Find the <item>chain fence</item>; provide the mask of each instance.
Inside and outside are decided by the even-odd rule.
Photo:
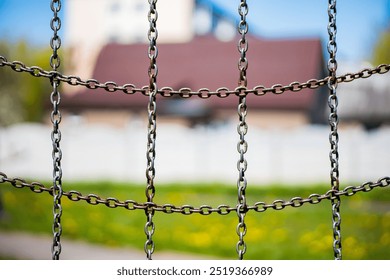
[[[158,36],[157,25],[157,0],[149,0],[149,10],[148,14],[149,28],[147,36],[149,41],[148,52],[150,63],[148,70],[149,85],[138,87],[131,83],[120,85],[113,81],[101,82],[95,79],[83,79],[77,76],[64,74],[58,71],[60,64],[59,50],[61,46],[61,40],[58,34],[61,24],[59,13],[61,9],[61,0],[51,0],[50,5],[53,15],[50,25],[53,33],[50,43],[52,54],[50,58],[51,71],[35,66],[28,66],[20,61],[10,61],[4,56],[0,55],[0,66],[21,73],[28,73],[33,76],[49,79],[52,86],[50,97],[53,108],[50,117],[53,127],[51,136],[53,147],[52,153],[53,163],[53,185],[48,187],[38,182],[29,182],[20,178],[11,178],[4,172],[0,172],[0,184],[7,184],[17,188],[27,188],[36,193],[48,193],[53,196],[53,233],[52,258],[58,261],[61,251],[60,237],[62,232],[61,219],[62,213],[61,198],[66,198],[73,202],[83,201],[91,205],[101,204],[111,208],[124,208],[128,210],[144,210],[146,217],[144,228],[146,236],[144,247],[147,259],[151,259],[155,248],[153,237],[156,227],[153,219],[155,212],[170,214],[176,213],[185,215],[198,214],[207,216],[212,214],[227,215],[235,211],[238,218],[236,230],[238,237],[236,248],[238,259],[243,259],[247,246],[244,239],[247,231],[245,216],[249,211],[263,212],[269,209],[282,210],[289,207],[298,208],[306,204],[318,204],[326,199],[332,203],[332,220],[334,257],[338,260],[342,259],[341,232],[341,217],[340,213],[341,197],[349,197],[361,192],[369,192],[375,188],[385,188],[390,186],[390,177],[384,177],[375,182],[367,182],[357,186],[349,186],[341,190],[339,189],[338,150],[338,120],[337,108],[338,102],[336,89],[338,84],[389,72],[390,64],[382,64],[373,68],[367,68],[357,72],[337,76],[336,43],[336,0],[329,0],[328,5],[329,20],[328,25],[329,40],[327,47],[330,57],[327,64],[329,75],[321,79],[311,79],[306,82],[292,82],[288,85],[276,84],[270,87],[259,85],[251,89],[247,89],[247,75],[248,61],[246,55],[248,48],[248,23],[246,19],[249,10],[246,0],[240,0],[238,8],[239,19],[237,28],[240,36],[237,46],[239,51],[238,68],[239,72],[238,87],[232,90],[222,86],[214,91],[207,88],[196,90],[187,87],[176,90],[170,87],[158,87],[157,82],[158,67],[157,62],[157,40]],[[62,190],[62,173],[61,164],[62,152],[60,147],[61,133],[59,126],[61,119],[59,107],[61,97],[59,91],[60,82],[91,89],[103,89],[110,93],[119,91],[129,95],[139,93],[149,97],[147,112],[148,112],[146,186],[145,193],[147,202],[140,202],[132,199],[120,200],[114,197],[105,198],[95,194],[84,195],[77,190],[67,191]],[[330,109],[329,121],[330,129],[329,139],[330,145],[329,155],[331,166],[330,176],[331,188],[323,194],[312,194],[307,197],[293,197],[287,200],[279,199],[269,202],[259,201],[253,204],[248,204],[246,195],[247,181],[245,175],[248,165],[245,155],[248,149],[248,144],[245,137],[248,130],[246,97],[251,94],[261,96],[269,93],[278,95],[289,91],[298,92],[304,89],[314,89],[327,85],[329,90],[328,104]],[[189,98],[195,96],[204,99],[212,97],[223,98],[233,95],[240,97],[237,106],[238,119],[237,130],[239,138],[237,145],[239,156],[237,163],[238,174],[237,185],[237,204],[232,206],[226,204],[193,206],[189,205],[158,204],[154,202],[155,190],[155,170],[157,121],[156,100],[157,94],[166,97],[174,97]]]

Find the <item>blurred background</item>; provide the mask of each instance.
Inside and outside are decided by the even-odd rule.
[[[61,123],[63,160],[62,164],[65,186],[94,193],[98,190],[110,196],[123,195],[123,199],[134,199],[126,194],[126,185],[134,186],[129,194],[142,195],[146,169],[147,97],[140,94],[128,95],[121,92],[112,93],[62,84],[60,109],[63,117]],[[203,204],[208,196],[211,204],[225,197],[231,205],[235,205],[238,154],[237,149],[237,96],[223,98],[212,97],[206,100],[195,97],[185,99],[159,97],[157,103],[156,185],[162,203]],[[327,99],[327,86],[293,93],[248,97],[247,171],[248,189],[254,188],[252,201],[298,196],[307,191],[325,192],[329,187],[329,133]],[[158,71],[157,83],[159,88],[166,87],[216,90],[221,87],[236,88],[238,80],[238,1],[206,0],[159,0],[158,5]],[[60,38],[61,72],[86,79],[91,78],[104,82],[113,81],[121,85],[132,82],[138,89],[148,84],[147,34],[149,26],[147,18],[149,3],[145,0],[63,0],[62,4]],[[248,26],[248,84],[250,88],[260,85],[288,84],[326,77],[328,30],[327,1],[249,1]],[[20,74],[6,67],[0,67],[0,170],[9,176],[49,182],[52,175],[50,105],[51,86],[48,79],[32,77],[26,73]],[[340,125],[339,131],[340,177],[342,187],[388,176],[390,164],[390,82],[389,75],[385,74],[338,85]],[[390,0],[362,1],[358,0],[337,2],[337,43],[338,75],[390,62]],[[48,1],[0,0],[0,54],[10,61],[18,60],[29,66],[36,65],[49,70],[52,11]],[[256,249],[249,258],[331,258],[331,234],[321,234],[330,224],[325,207],[316,214],[308,212],[307,225],[288,226],[288,215],[265,216],[255,215],[254,221],[277,223],[270,228],[254,229],[248,238]],[[350,258],[389,258],[390,236],[388,190],[382,189],[366,199],[360,198],[346,206],[348,216],[366,221],[351,230],[353,234],[347,246]],[[235,219],[222,223],[217,216],[213,222],[221,230],[210,233],[200,218],[191,224],[199,226],[186,235],[199,242],[171,244],[173,236],[161,230],[162,248],[208,254],[226,225],[231,225],[233,250],[227,250],[224,242],[213,254],[219,257],[234,257]],[[32,194],[17,195],[20,190],[1,189],[2,207],[8,218],[0,221],[1,228],[45,232],[43,225],[27,226],[25,220],[35,221],[44,214],[43,201],[31,213],[19,212],[12,201],[29,204]],[[108,209],[99,209],[100,213],[77,222],[73,218],[64,234],[70,238],[121,246],[125,237],[99,229],[100,235],[79,227],[84,224],[96,223],[105,228],[103,221]],[[309,254],[297,254],[292,245],[294,238],[309,248]],[[110,228],[123,233],[130,224],[119,225],[128,218],[117,218],[118,222]],[[124,244],[143,245],[143,218],[141,214],[140,241],[129,239]],[[281,253],[271,249],[279,246],[291,248]],[[229,194],[219,196],[215,188],[227,190]],[[321,216],[325,220],[310,228]],[[265,242],[269,236],[279,238]],[[269,253],[260,256],[256,250]],[[110,190],[104,187],[114,183]],[[367,230],[375,233],[368,237]]]

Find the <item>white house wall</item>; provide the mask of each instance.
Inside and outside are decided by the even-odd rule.
[[[64,46],[72,50],[71,65],[68,70],[73,74],[88,78],[92,75],[93,68],[95,64],[97,55],[103,46],[110,42],[115,42],[123,44],[129,44],[149,41],[147,35],[149,27],[148,17],[149,7],[148,1],[142,0],[68,0],[66,3],[65,15],[63,21],[66,26],[66,30]],[[192,15],[193,11],[194,0],[163,0],[157,2],[158,14],[157,26],[158,32],[158,43],[181,43],[190,41],[193,37],[194,33],[193,28],[193,19]]]

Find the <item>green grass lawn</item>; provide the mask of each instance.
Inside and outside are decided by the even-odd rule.
[[[299,208],[287,207],[281,211],[270,209],[262,213],[249,211],[245,219],[248,229],[245,239],[247,246],[246,259],[333,259],[330,201],[326,200],[316,205],[306,204]],[[234,211],[227,215],[212,214],[205,217],[199,214],[185,215],[175,213],[171,214],[156,212],[154,220],[156,228],[153,238],[156,246],[155,255],[160,250],[170,250],[211,255],[218,258],[237,259],[235,245],[238,240],[236,229],[238,218]],[[358,193],[351,197],[342,197],[342,242],[344,259],[390,259],[390,190],[386,188],[377,189],[367,193]],[[142,250],[146,239],[144,229],[146,218],[143,210],[128,210],[124,208],[111,209],[103,205],[92,206],[83,201],[75,202],[62,198],[63,209],[62,224],[64,237],[112,246],[134,248]],[[1,184],[0,193],[8,219],[0,220],[0,230],[17,230],[30,232],[51,234],[52,218],[52,198],[48,193],[36,194],[27,189],[17,189],[7,184]],[[221,204],[236,205],[237,187],[218,184],[198,184],[190,185],[173,184],[156,186],[156,195],[154,201],[158,204],[169,203],[178,206],[189,204],[196,207],[206,204],[214,208]],[[105,198],[115,197],[121,200],[131,199],[141,202],[145,201],[145,186],[116,183],[100,182],[64,184],[64,190],[78,190],[84,195],[93,193]],[[246,195],[249,206],[259,201],[270,203],[276,199],[289,199],[296,196],[306,197],[312,193],[324,194],[328,187],[322,184],[310,187],[288,186],[276,186],[248,186]]]

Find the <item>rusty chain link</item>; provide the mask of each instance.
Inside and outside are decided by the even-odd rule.
[[[245,176],[245,173],[247,169],[247,161],[245,158],[245,153],[247,152],[248,146],[245,136],[249,127],[246,122],[247,109],[246,98],[246,93],[239,94],[239,104],[237,110],[239,118],[239,123],[237,126],[237,131],[239,135],[239,140],[237,144],[237,148],[239,155],[239,159],[237,163],[237,167],[239,174],[237,182],[238,198],[237,210],[238,224],[236,228],[236,232],[239,238],[239,239],[236,245],[236,250],[238,255],[238,259],[242,260],[247,248],[244,238],[247,231],[247,227],[245,223],[245,218],[247,210],[246,196],[245,196],[247,184],[247,180]],[[241,92],[246,90],[247,84],[247,80],[246,71],[248,67],[248,61],[246,57],[246,53],[248,49],[248,41],[246,37],[248,30],[248,25],[246,20],[246,16],[248,12],[248,8],[246,0],[241,0],[238,8],[238,12],[240,16],[240,20],[238,26],[238,31],[241,36],[238,43],[238,49],[240,56],[238,63],[239,74],[238,89]]]
[[[331,190],[335,192],[339,191],[339,161],[338,142],[339,138],[338,131],[338,126],[339,120],[337,111],[338,101],[336,89],[338,84],[336,76],[337,64],[336,54],[337,50],[336,35],[337,31],[336,18],[336,0],[328,0],[328,14],[329,18],[328,27],[329,40],[327,45],[327,49],[330,57],[329,58],[327,66],[329,73],[328,83],[327,83],[329,91],[328,105],[330,109],[329,119],[328,119],[331,130],[329,136],[329,140],[331,148],[329,155],[331,166],[330,176],[331,180]],[[341,221],[340,208],[341,202],[340,197],[336,195],[331,199],[332,210],[333,247],[335,260],[342,260],[341,228]]]
[[[59,129],[59,125],[61,121],[61,113],[59,110],[59,106],[61,98],[60,93],[58,90],[60,82],[54,74],[50,79],[53,89],[53,90],[50,96],[50,100],[53,106],[53,110],[50,116],[50,118],[53,128],[51,135],[52,144],[53,174],[53,224],[52,229],[53,233],[52,254],[52,260],[58,260],[61,252],[61,244],[60,239],[62,231],[61,221],[62,211],[61,199],[63,191],[62,190],[62,170],[61,166],[62,152],[60,146],[61,136],[61,132]],[[50,45],[52,49],[52,54],[50,58],[50,65],[55,73],[60,66],[60,58],[58,55],[58,51],[61,46],[61,40],[58,34],[58,32],[61,26],[61,21],[58,15],[61,9],[61,0],[52,0],[50,6],[53,13],[53,17],[51,20],[50,25],[53,32],[53,36],[50,41]]]
[[[237,212],[237,208],[224,204],[214,207],[207,205],[203,205],[199,207],[188,205],[177,206],[172,204],[164,204],[160,205],[153,202],[152,203],[146,202],[141,203],[134,200],[128,199],[123,201],[113,197],[104,198],[96,194],[92,194],[84,195],[80,192],[75,190],[63,191],[63,196],[74,202],[84,201],[91,205],[104,205],[110,208],[124,208],[128,210],[140,210],[151,209],[158,212],[162,212],[168,214],[174,214],[172,213],[187,215],[195,214],[208,215],[215,213],[221,215],[227,215],[233,212]],[[277,199],[270,203],[262,202],[256,202],[252,205],[247,206],[247,211],[264,212],[269,209],[280,211],[289,207],[298,208],[306,204],[318,204],[325,200],[332,200],[336,196],[340,197],[343,196],[350,197],[360,192],[369,192],[376,188],[381,188],[390,187],[390,177],[384,177],[374,182],[366,182],[358,186],[348,186],[341,190],[337,191],[329,190],[323,194],[310,194],[307,198],[295,197],[287,200],[281,199]],[[32,182],[30,183],[23,179],[19,178],[10,178],[4,173],[0,171],[0,184],[9,184],[18,189],[28,188],[35,193],[48,193],[53,196],[53,187],[47,187],[43,184],[38,182]]]
[[[82,86],[91,89],[102,89],[110,93],[118,91],[127,94],[131,94],[140,93],[146,96],[150,95],[149,94],[148,86],[138,87],[136,85],[129,83],[123,85],[119,85],[114,81],[100,82],[95,79],[89,79],[85,80],[77,76],[63,74],[57,71],[48,71],[38,66],[26,66],[23,62],[17,61],[9,62],[5,57],[0,55],[0,67],[8,67],[17,72],[25,72],[35,77],[41,77],[50,79],[54,76],[60,81],[68,84],[72,86]],[[294,81],[287,85],[277,84],[268,87],[261,85],[256,86],[252,89],[247,89],[243,92],[247,94],[253,94],[257,96],[261,96],[269,93],[278,95],[289,91],[298,92],[307,89],[315,89],[328,84],[329,76],[320,79],[311,79],[305,82]],[[202,88],[197,91],[187,88],[182,88],[175,90],[171,87],[162,87],[157,90],[157,94],[166,97],[179,96],[183,98],[189,98],[195,96],[205,99],[215,96],[221,98],[225,98],[231,95],[240,95],[239,89],[231,90],[226,87],[221,87],[213,91],[207,88]],[[387,74],[390,70],[390,64],[381,64],[372,68],[366,68],[354,73],[348,73],[336,77],[338,83],[351,82],[357,79],[368,78],[376,74]]]
[[[147,217],[147,221],[144,228],[144,231],[147,237],[147,241],[145,242],[144,249],[148,260],[152,260],[152,255],[154,251],[155,245],[152,238],[155,230],[155,226],[153,220],[154,213],[153,204],[153,198],[155,194],[154,177],[155,179],[155,158],[156,154],[155,150],[156,136],[156,105],[157,83],[157,78],[158,68],[156,62],[158,51],[156,43],[158,35],[156,24],[158,16],[156,6],[158,0],[149,0],[150,8],[148,14],[149,26],[148,37],[149,41],[148,56],[150,60],[150,65],[148,70],[149,78],[149,86],[148,88],[149,92],[148,115],[148,125],[147,148],[147,167],[146,172],[147,184],[146,189],[147,205],[151,205],[144,210]]]

